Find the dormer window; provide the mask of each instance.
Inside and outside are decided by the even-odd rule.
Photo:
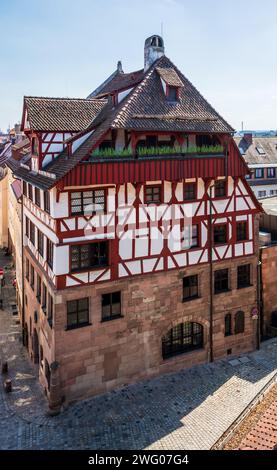
[[[178,91],[178,87],[170,86],[168,86],[167,98],[169,102],[174,102],[178,101],[179,95]]]

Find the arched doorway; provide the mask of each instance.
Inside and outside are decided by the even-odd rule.
[[[39,363],[39,341],[37,332],[36,328],[34,328],[33,337],[33,345],[34,363],[37,364]]]
[[[192,322],[184,322],[186,323],[181,323],[175,326],[167,332],[167,333],[162,339],[162,354],[164,359],[177,355],[182,354],[194,350],[203,348],[204,341],[203,336],[203,327],[201,324]]]

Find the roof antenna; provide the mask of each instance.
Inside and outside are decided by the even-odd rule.
[[[161,22],[161,36],[163,39],[163,22]]]

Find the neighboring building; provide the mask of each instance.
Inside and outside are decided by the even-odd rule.
[[[261,314],[261,334],[265,337],[277,336],[277,292],[276,288],[277,268],[277,196],[269,198],[263,199],[260,201],[264,211],[260,219],[260,243],[261,247],[260,251],[261,271],[261,292],[260,296],[261,300],[261,306],[260,310]]]
[[[11,155],[11,144],[8,140],[2,147],[2,151],[0,151],[0,248],[8,248],[8,182],[6,162]]]
[[[239,148],[241,154],[247,163],[252,173],[248,176],[248,182],[258,199],[262,198],[277,195],[277,137],[255,137],[251,134],[247,134],[244,134],[244,137],[236,137],[235,140]]]
[[[8,183],[8,248],[13,257],[16,273],[16,283],[17,301],[20,318],[22,317],[23,289],[22,264],[22,187],[20,179],[15,179],[13,173],[9,167],[8,169],[7,177]],[[22,141],[18,136],[16,143],[11,147],[13,160],[24,163],[30,159],[30,144],[29,139],[25,139],[21,137]]]
[[[86,99],[24,97],[22,129],[31,141],[31,162],[22,164],[11,159],[9,164],[15,175],[23,181],[24,267],[24,298],[23,325],[26,345],[34,362],[39,363],[39,375],[53,409],[63,401],[103,392],[141,379],[255,349],[257,337],[257,322],[251,317],[257,306],[258,216],[261,209],[245,179],[249,171],[232,138],[233,130],[164,54],[163,39],[157,35],[145,41],[145,68],[125,75],[120,62],[116,71]]]

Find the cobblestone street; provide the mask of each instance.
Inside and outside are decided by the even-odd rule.
[[[20,328],[17,322],[17,316],[12,315],[10,303],[14,301],[14,289],[11,285],[12,270],[6,277],[6,285],[3,289],[4,303],[4,310],[0,310],[0,352],[9,364],[9,376],[13,383],[13,393],[6,394],[1,385],[0,396],[0,449],[191,449],[209,449],[258,392],[277,371],[277,339],[263,344],[261,350],[233,361],[222,360],[215,363],[198,366],[188,370],[143,382],[126,388],[70,405],[57,417],[47,417],[47,404],[42,390],[37,380],[37,371],[28,361],[25,349],[20,342]]]

